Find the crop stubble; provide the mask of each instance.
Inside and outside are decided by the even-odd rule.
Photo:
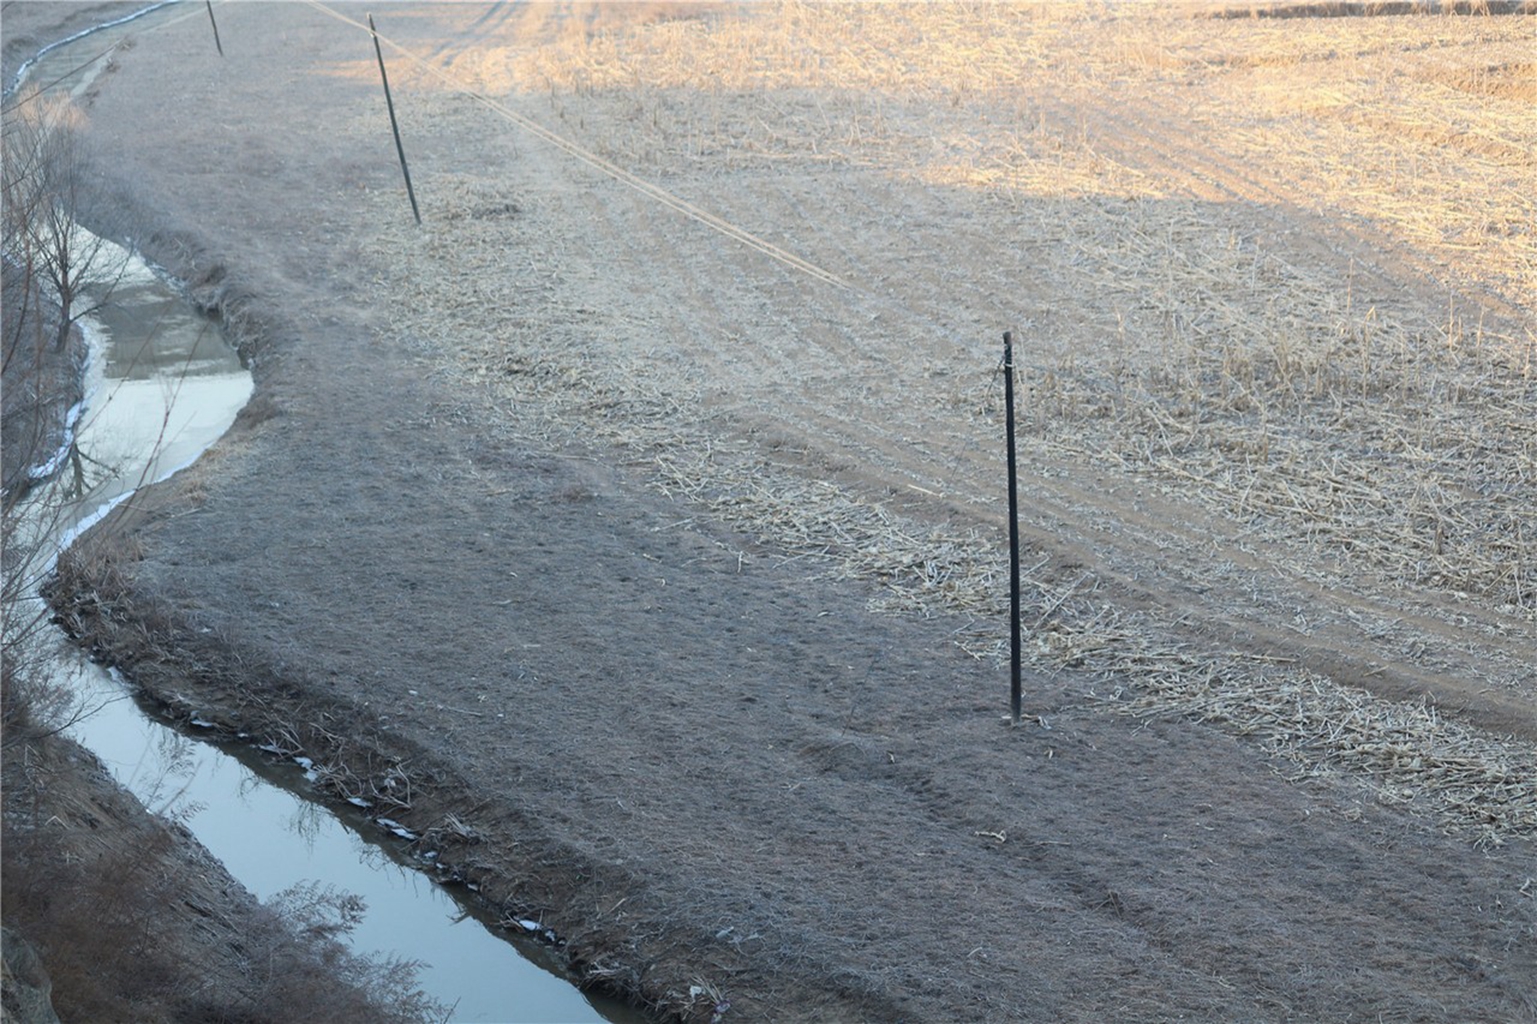
[[[741,556],[804,560],[808,574],[881,580],[891,610],[969,612],[978,624],[956,640],[978,657],[1000,657],[996,434],[1001,406],[989,345],[998,328],[1026,319],[1026,507],[1039,517],[1027,615],[1037,668],[1091,670],[1099,700],[1133,715],[1191,714],[1258,738],[1305,773],[1344,770],[1372,781],[1381,800],[1431,807],[1446,828],[1490,843],[1537,833],[1530,657],[1537,620],[1537,338],[1532,329],[1533,115],[1519,83],[1529,18],[1359,18],[1320,26],[991,5],[829,8],[793,4],[728,12],[659,6],[525,15],[512,43],[443,58],[443,68],[483,94],[544,93],[551,129],[854,282],[848,294],[742,258],[718,269],[689,254],[689,229],[658,213],[636,226],[611,207],[587,199],[594,237],[549,237],[540,223],[563,198],[450,171],[428,178],[429,230],[387,233],[380,275],[397,301],[396,333],[432,347],[450,338],[463,379],[493,388],[520,430],[542,430],[553,445],[616,446],[658,486],[759,543]],[[495,126],[486,110],[421,75],[423,123],[459,137]],[[631,293],[621,308],[589,309],[582,291],[618,269]],[[1492,731],[1455,713],[1475,689],[1498,693]],[[682,314],[647,294],[647,273],[699,298]],[[1315,648],[1366,645],[1355,672],[1327,671]],[[599,268],[585,249],[630,234]],[[1409,682],[1374,687],[1371,667]],[[1145,600],[1163,587],[1190,602]]]

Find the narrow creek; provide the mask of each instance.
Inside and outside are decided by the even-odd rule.
[[[420,962],[419,987],[452,1011],[454,1021],[539,1022],[611,1021],[638,1024],[647,1018],[621,1003],[583,994],[563,974],[538,921],[518,922],[530,937],[511,940],[429,878],[398,839],[363,813],[336,812],[310,793],[305,764],[282,761],[247,744],[208,741],[158,722],[140,708],[117,673],[92,663],[59,632],[45,641],[56,648],[53,663],[89,712],[68,730],[151,810],[180,820],[254,895],[264,900],[298,885],[316,885],[362,896],[368,910],[348,939],[356,952]],[[252,392],[252,378],[214,327],[185,304],[173,285],[133,255],[106,242],[99,262],[111,293],[98,293],[99,311],[83,323],[92,345],[85,408],[75,428],[75,453],[66,453],[54,482],[33,499],[39,508],[54,510],[40,527],[49,558],[137,488],[184,469],[225,432]],[[28,66],[37,81],[48,81],[53,68],[63,89],[81,88],[80,60],[104,47],[102,37],[93,35],[50,50]]]

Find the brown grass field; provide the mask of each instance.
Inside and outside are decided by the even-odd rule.
[[[375,8],[424,224],[410,220],[369,43],[353,4],[222,5],[226,60],[209,57],[206,19],[145,28],[88,97],[93,137],[114,159],[97,184],[159,227],[147,244],[256,357],[258,397],[231,435],[193,471],[146,496],[68,566],[60,606],[167,708],[284,741],[326,765],[334,796],[369,794],[410,773],[414,795],[393,808],[512,918],[540,913],[563,937],[576,975],[686,1020],[1521,1020],[1537,1014],[1537,318],[1537,16],[1516,4],[1219,6],[1212,4],[385,4]],[[1016,335],[1027,717],[1008,730],[1002,331]]]

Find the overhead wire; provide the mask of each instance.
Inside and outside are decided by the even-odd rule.
[[[845,289],[853,289],[851,284],[832,272],[704,209],[633,173],[547,128],[500,101],[461,84],[444,70],[382,34],[377,34],[380,41],[458,93],[467,96],[503,118],[575,159],[624,184],[652,200],[814,279]],[[332,9],[320,0],[305,0],[309,5],[337,20],[367,33],[373,34],[368,25]]]

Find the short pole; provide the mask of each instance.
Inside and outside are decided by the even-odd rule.
[[[217,50],[220,56],[224,56],[218,30],[211,3],[211,0],[205,0],[205,3],[212,27]]]
[[[395,143],[414,217],[417,224],[421,225],[421,219],[402,143],[382,55],[382,51],[372,15],[370,12],[368,20],[375,47]]]
[[[1022,691],[1021,672],[1021,627],[1020,572],[1018,515],[1012,345],[1012,333],[1007,331],[1003,334],[1004,346],[1003,366],[1005,394],[1010,564],[1010,642],[1011,664],[1011,725],[1018,726],[1021,720]]]

